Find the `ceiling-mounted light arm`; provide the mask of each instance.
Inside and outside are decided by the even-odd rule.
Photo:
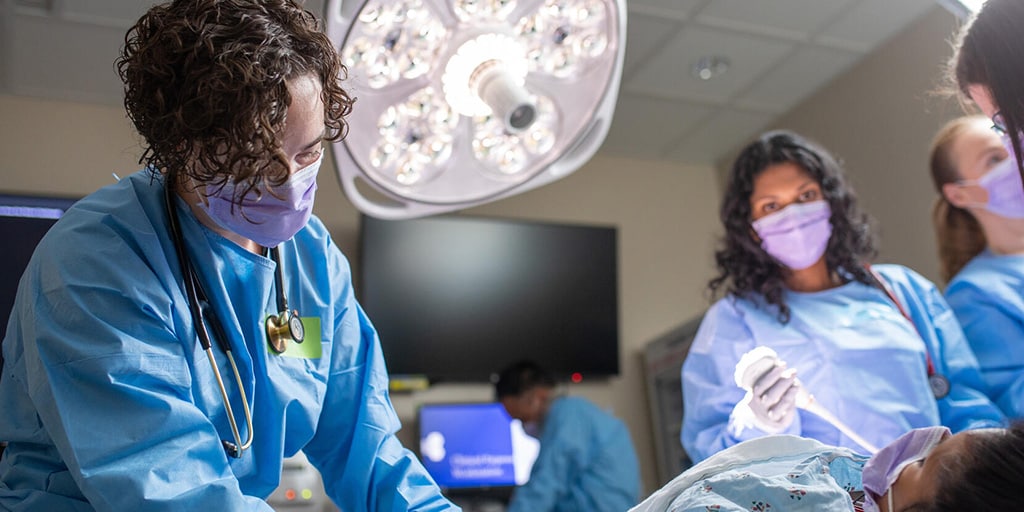
[[[626,20],[625,0],[362,0],[355,2],[328,0],[326,17],[329,37],[338,45],[350,75],[345,87],[358,99],[349,120],[350,129],[345,140],[332,145],[339,178],[351,202],[364,213],[383,219],[409,218],[471,207],[526,191],[570,174],[592,157],[607,134],[614,108],[623,64]]]

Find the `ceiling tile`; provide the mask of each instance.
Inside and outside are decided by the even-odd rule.
[[[628,19],[627,40],[625,52],[624,72],[628,77],[637,65],[648,58],[669,38],[672,32],[678,28],[678,22],[662,18],[639,14],[630,14]]]
[[[712,112],[712,108],[679,101],[659,100],[625,94],[620,94],[609,133],[600,151],[614,154],[645,155],[650,159],[661,158],[663,150]]]
[[[630,76],[626,77],[625,88],[631,92],[663,97],[722,103],[728,100],[736,93],[745,89],[766,70],[774,66],[793,48],[793,44],[755,36],[748,36],[697,26],[688,26],[672,39],[653,58],[646,62]],[[690,68],[699,58],[710,55],[726,57],[731,63],[729,70],[724,74],[714,79],[705,81],[691,75]]]
[[[771,31],[787,33],[796,38],[804,39],[818,31],[854,0],[780,0],[762,1],[740,0],[715,0],[707,5],[698,15],[697,20],[717,25],[727,25],[739,29],[747,29],[757,32]]]
[[[761,79],[756,82],[753,87],[735,100],[734,104],[740,107],[781,113],[785,112],[854,64],[862,55],[857,53],[812,45],[804,45]]]
[[[935,0],[862,0],[860,3],[829,26],[815,40],[823,43],[840,45],[854,48],[858,47],[867,52],[936,6]]]
[[[751,139],[772,122],[776,116],[772,114],[760,113],[731,109],[722,109],[719,113],[704,123],[667,153],[669,159],[695,164],[714,165],[723,157],[732,157],[731,153]]]
[[[18,43],[10,49],[8,77],[8,85],[13,93],[52,97],[66,100],[96,102],[117,105],[121,105],[122,87],[114,68],[114,62],[123,43],[124,29],[82,24],[33,16],[16,15],[12,24],[12,38]],[[90,50],[80,52],[83,47]]]

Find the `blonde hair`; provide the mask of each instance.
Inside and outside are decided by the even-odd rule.
[[[979,121],[988,122],[984,116],[964,116],[948,122],[936,135],[932,142],[929,161],[932,179],[939,196],[933,209],[932,216],[937,239],[941,279],[947,284],[968,262],[985,249],[987,241],[979,223],[969,211],[951,204],[946,198],[942,191],[944,184],[955,183],[963,178],[956,167],[952,147],[957,139],[965,132],[970,125]]]

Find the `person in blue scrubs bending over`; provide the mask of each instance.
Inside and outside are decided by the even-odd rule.
[[[1014,158],[1010,158],[1009,145],[993,127],[992,120],[983,116],[968,116],[951,121],[935,136],[930,161],[933,181],[940,196],[935,208],[934,217],[943,277],[948,281],[945,297],[956,315],[979,362],[989,396],[1010,418],[1024,417],[1024,187]]]
[[[682,370],[684,409],[681,442],[695,462],[745,440],[776,433],[794,434],[869,455],[913,428],[944,425],[954,430],[1005,426],[1005,417],[985,395],[978,364],[955,317],[933,284],[905,267],[890,265],[867,266],[875,251],[866,215],[862,213],[837,161],[824,149],[791,131],[767,132],[743,149],[732,167],[720,213],[726,236],[716,256],[719,274],[709,285],[712,292],[725,288],[727,294],[705,313]],[[747,364],[755,353],[770,364]]]
[[[388,379],[376,332],[354,298],[349,264],[311,209],[326,142],[344,136],[352,100],[340,84],[345,68],[314,16],[291,0],[180,0],[152,7],[129,31],[116,68],[124,82],[126,111],[145,142],[144,169],[81,200],[56,223],[39,245],[21,281],[3,347],[5,365],[0,382],[0,438],[10,443],[0,459],[0,511],[273,510],[264,500],[279,484],[283,458],[302,450],[322,475],[328,495],[344,510],[454,510],[416,458],[394,436],[400,425],[388,396]]]
[[[635,505],[640,496],[640,479],[638,462],[628,429],[623,422],[583,398],[556,395],[554,378],[533,361],[521,361],[502,370],[495,384],[496,396],[511,417],[521,421],[527,433],[539,437],[540,449],[527,483],[515,490],[507,512],[622,512]]]

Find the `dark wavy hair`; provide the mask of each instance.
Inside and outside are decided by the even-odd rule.
[[[995,429],[973,433],[967,439],[966,449],[955,459],[946,460],[937,477],[938,482],[936,496],[922,509],[928,512],[951,512],[983,510],[1019,510],[1024,502],[1024,423],[1016,422],[1007,429]]]
[[[719,274],[708,283],[710,296],[715,297],[723,286],[729,295],[741,297],[760,296],[768,304],[778,308],[778,318],[783,323],[789,323],[790,311],[783,297],[785,267],[767,253],[753,236],[751,198],[756,178],[770,166],[786,163],[796,164],[820,184],[824,197],[831,209],[832,234],[826,250],[825,260],[830,273],[837,273],[843,278],[873,284],[873,279],[863,265],[875,257],[876,251],[868,217],[858,208],[854,192],[846,181],[839,163],[823,148],[795,133],[787,131],[772,131],[763,134],[742,150],[732,166],[719,216],[726,231],[721,247],[714,255]]]
[[[1020,55],[1024,55],[1024,38],[1020,30],[1024,20],[1024,3],[1019,0],[988,0],[968,24],[963,27],[956,43],[956,51],[949,65],[950,77],[962,94],[969,97],[968,86],[979,85],[986,87],[1005,122],[1007,133],[1015,150],[1019,170],[1024,176],[1024,153],[1021,139],[1024,128],[1024,69],[1019,64]]]
[[[140,160],[153,174],[166,174],[169,186],[178,187],[190,177],[199,182],[223,185],[230,179],[240,184],[234,201],[268,183],[274,187],[286,182],[290,170],[279,139],[291,100],[287,85],[289,80],[311,73],[322,85],[326,140],[339,140],[347,133],[346,119],[354,101],[340,85],[347,73],[331,41],[322,32],[316,17],[291,0],[177,0],[151,8],[127,33],[116,67],[125,87],[125,106],[129,117],[145,141],[146,148]]]

